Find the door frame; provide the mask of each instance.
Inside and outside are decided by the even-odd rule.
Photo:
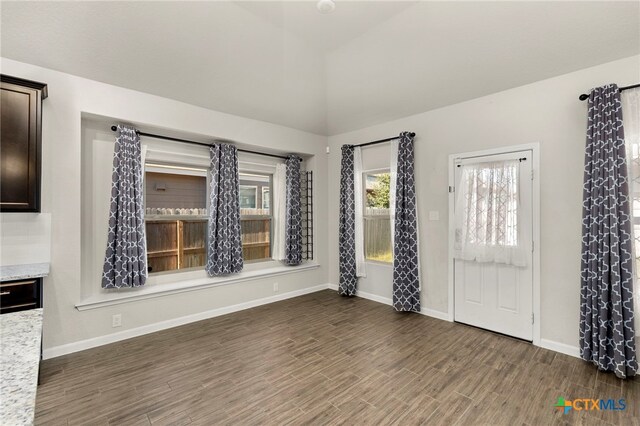
[[[455,275],[454,260],[454,252],[455,220],[454,215],[455,193],[450,190],[455,186],[455,164],[456,160],[529,150],[532,151],[532,172],[533,176],[532,183],[532,223],[533,263],[532,267],[533,279],[533,345],[541,346],[540,329],[541,320],[540,309],[540,146],[538,142],[526,144],[507,146],[477,151],[453,154],[449,155],[448,164],[448,197],[449,201],[448,218],[449,222],[448,227],[448,320],[454,322],[454,279]]]

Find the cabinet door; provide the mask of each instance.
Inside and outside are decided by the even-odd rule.
[[[0,151],[1,170],[0,175],[0,211],[7,212],[40,212],[40,146],[41,94],[39,90],[8,83],[2,82],[0,93],[0,135],[1,140]]]

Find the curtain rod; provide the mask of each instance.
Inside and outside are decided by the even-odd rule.
[[[136,130],[136,133],[140,136],[145,136],[160,139],[178,142],[196,145],[206,146],[210,147],[212,145],[208,143],[193,141],[189,140],[166,136],[154,134],[143,132]],[[276,158],[284,159],[288,159],[288,157],[272,154],[266,153],[243,149],[238,148],[238,151],[251,154],[255,154],[265,156]],[[118,127],[114,125],[110,127],[112,131],[116,131]],[[299,161],[304,161],[301,157]]]
[[[527,158],[526,157],[522,157],[517,159],[520,163],[524,161],[527,161]],[[462,167],[462,164],[457,164],[456,166],[459,168],[460,167]],[[474,158],[472,157],[466,157],[469,158]]]
[[[619,93],[620,92],[630,89],[640,87],[640,83],[638,84],[632,85],[618,88]],[[583,101],[589,98],[590,95],[588,94],[582,94],[579,96],[579,100],[582,101]]]
[[[358,146],[360,147],[377,144],[386,142],[398,139],[401,137],[399,136],[394,136],[396,137],[392,137],[388,138],[360,144],[353,146]],[[416,133],[412,132],[408,132],[409,136],[414,137]]]

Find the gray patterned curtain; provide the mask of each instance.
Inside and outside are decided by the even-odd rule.
[[[139,136],[133,127],[118,125],[114,151],[111,196],[108,228],[108,240],[102,276],[102,288],[125,288],[138,287],[145,284],[147,276],[146,244],[143,195],[143,166],[141,156],[141,148]]]
[[[609,85],[592,90],[589,98],[583,200],[581,279],[580,348],[581,358],[593,362],[600,370],[614,372],[617,377],[624,378],[634,376],[638,367],[635,352],[633,308],[633,264],[628,179],[620,94],[616,85]]]
[[[346,296],[355,296],[357,288],[356,263],[355,238],[355,207],[354,184],[354,146],[350,145],[342,145],[342,161],[341,170],[340,193],[339,234],[339,294]]]
[[[420,312],[420,300],[419,264],[418,247],[418,231],[414,171],[414,149],[413,136],[407,132],[402,132],[399,137],[398,148],[395,208],[394,251],[393,268],[393,306],[398,311],[407,311]]]
[[[210,148],[210,184],[209,207],[207,260],[205,268],[210,276],[226,275],[240,272],[243,268],[243,256],[241,236],[239,197],[239,181],[237,148],[232,144],[213,144]]]
[[[286,201],[285,250],[285,255],[284,264],[292,266],[299,265],[302,261],[302,227],[301,204],[300,171],[300,157],[296,155],[289,155],[285,162],[286,168]]]

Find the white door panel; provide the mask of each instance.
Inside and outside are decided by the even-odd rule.
[[[530,249],[526,268],[490,262],[484,263],[454,259],[454,320],[460,322],[527,340],[533,340],[533,326],[532,322],[533,306],[533,253]],[[517,220],[532,231],[532,182],[531,177],[532,151],[522,151],[521,152],[486,156],[463,160],[466,164],[478,162],[496,161],[514,158],[528,158],[520,163],[519,185],[520,207]],[[459,187],[460,168],[455,167],[455,187]]]

